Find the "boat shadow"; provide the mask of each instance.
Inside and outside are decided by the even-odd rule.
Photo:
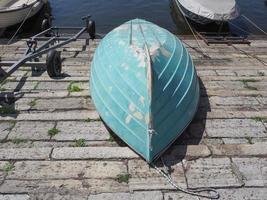
[[[109,133],[110,135],[109,140],[110,142],[114,142],[115,144],[116,145],[120,147],[125,147],[128,145],[121,139],[120,138],[120,137],[116,135],[113,131],[104,121],[100,116],[100,118],[105,127]]]

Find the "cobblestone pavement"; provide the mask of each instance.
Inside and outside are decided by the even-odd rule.
[[[45,72],[40,71],[32,73],[30,68],[22,67],[0,87],[0,96],[11,95],[16,91],[24,95],[20,98],[15,98],[14,103],[8,106],[2,102],[0,110],[0,199],[20,200],[37,199],[86,199],[91,200],[104,199],[108,200],[141,199],[161,200],[190,199],[202,199],[174,191],[172,187],[137,155],[120,141],[117,137],[109,133],[99,118],[89,94],[89,84],[90,62],[95,48],[100,40],[90,41],[89,47],[84,40],[79,40],[62,49],[64,78],[55,80],[50,79]],[[261,199],[267,199],[267,66],[262,63],[267,63],[267,41],[261,40],[252,41],[251,46],[243,45],[202,45],[210,58],[204,57],[198,50],[196,41],[190,40],[184,40],[184,44],[189,50],[194,60],[201,83],[201,97],[199,110],[193,122],[185,132],[165,154],[164,158],[174,180],[181,186],[186,188],[213,187],[217,189],[221,195],[221,199]],[[0,45],[3,55],[2,60],[15,60],[21,57],[25,48],[25,41],[21,40],[8,46]]]

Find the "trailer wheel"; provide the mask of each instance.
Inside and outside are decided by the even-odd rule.
[[[52,26],[51,17],[43,19],[41,26],[41,31],[44,31],[48,29]],[[51,35],[52,35],[50,31],[46,33],[45,32],[45,37],[51,37]]]
[[[51,24],[50,24],[48,19],[46,18],[44,19],[43,20],[41,26],[41,31],[44,31],[48,29],[49,27],[50,29]]]
[[[91,20],[88,22],[87,32],[88,32],[91,39],[95,39],[96,30],[95,21]]]
[[[61,58],[61,53],[55,50],[52,50],[48,52],[46,60],[47,68],[47,72],[49,76],[49,77],[53,78],[55,77],[59,77],[61,74],[62,67]]]

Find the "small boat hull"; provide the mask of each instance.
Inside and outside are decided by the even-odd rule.
[[[236,4],[235,0],[228,0],[228,2],[223,1],[219,0],[209,0],[211,1],[205,0],[173,0],[176,7],[184,16],[193,21],[199,24],[204,24],[202,25],[208,24],[214,22],[220,24],[227,21],[232,20],[239,16],[239,9]],[[221,6],[222,8],[219,7]]]
[[[220,21],[216,21],[203,17],[192,12],[191,12],[185,8],[180,4],[179,5],[183,15],[189,19],[199,24],[205,25],[211,23],[215,22],[219,22]]]
[[[27,19],[35,15],[43,6],[47,1],[48,0],[44,0],[42,1],[36,1],[35,3],[31,4],[21,7],[19,7],[15,9],[10,9],[0,10],[0,29],[3,29],[17,24],[20,23],[27,17]],[[29,11],[31,13],[28,15]]]
[[[92,62],[90,84],[91,95],[97,110],[104,121],[111,129],[115,133],[126,143],[139,154],[148,162],[151,162],[164,152],[167,148],[184,130],[189,124],[193,118],[198,107],[199,95],[199,85],[197,75],[191,58],[188,52],[178,38],[166,30],[154,24],[144,20],[136,19],[125,23],[112,31],[101,41],[96,51]]]

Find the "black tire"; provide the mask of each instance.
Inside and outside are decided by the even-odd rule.
[[[47,72],[49,76],[49,77],[53,78],[62,76],[61,75],[62,68],[61,57],[61,53],[55,50],[52,50],[48,52],[46,60],[47,68]]]
[[[91,39],[95,39],[96,31],[95,21],[91,20],[88,22],[87,32],[88,32]]]
[[[46,17],[45,19],[43,19],[41,26],[41,31],[43,31],[49,28],[51,27],[49,26],[51,26],[49,21]]]
[[[51,26],[51,19],[50,18],[46,18],[44,19],[43,20],[41,26],[41,31],[44,31],[50,28]],[[49,32],[44,35],[47,37],[51,37],[51,33]]]

